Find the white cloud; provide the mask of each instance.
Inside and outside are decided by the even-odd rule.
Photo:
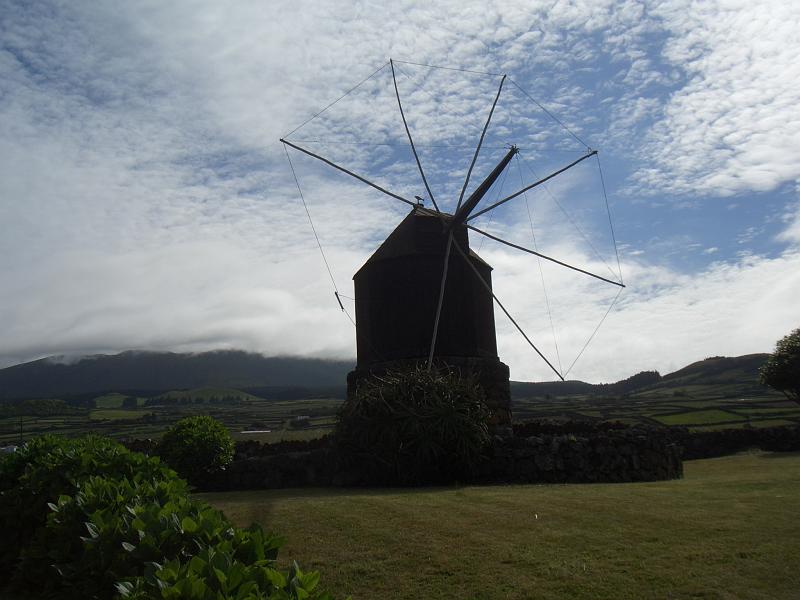
[[[666,61],[684,73],[686,83],[673,92],[653,128],[649,130],[639,154],[643,163],[636,176],[643,189],[722,196],[751,191],[765,192],[800,178],[800,163],[795,159],[800,151],[800,123],[796,108],[800,102],[800,89],[795,83],[800,77],[800,63],[796,60],[799,49],[797,31],[800,26],[800,4],[778,0],[757,3],[736,1],[699,3],[678,1],[660,3],[653,11],[669,35],[662,54]]]
[[[598,383],[615,381],[642,370],[656,369],[665,374],[697,360],[722,353],[729,356],[758,352],[770,352],[777,340],[800,323],[800,309],[795,300],[800,284],[800,254],[788,253],[778,258],[749,257],[736,264],[716,263],[703,272],[689,276],[645,264],[629,262],[623,265],[628,287],[569,377]],[[609,301],[608,295],[599,300],[595,294],[574,294],[570,297],[569,312],[562,311],[561,322],[556,325],[565,367],[574,358],[604,313]],[[520,380],[551,380],[552,376],[531,350],[503,321],[503,315],[497,314],[501,358],[511,366],[513,378]],[[532,337],[548,349],[552,337],[544,310],[540,304],[537,318],[529,327],[540,335]],[[521,289],[536,290],[539,284],[531,274],[526,281],[517,284]],[[501,293],[505,285],[497,276],[494,283]]]
[[[790,244],[796,247],[800,245],[800,200],[784,215],[784,220],[787,224],[786,228],[778,234],[777,239],[782,242]]]

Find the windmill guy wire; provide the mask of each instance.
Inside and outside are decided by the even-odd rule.
[[[570,366],[567,370],[565,377],[569,374],[575,365],[595,336],[616,303],[622,292],[622,288],[621,287],[598,324]]]
[[[409,140],[410,146],[424,184],[430,198],[436,210],[439,211],[439,208],[437,204],[432,191],[429,185],[415,148],[413,140],[406,120],[401,101],[395,75],[394,66],[392,60],[390,59],[390,63],[395,92],[399,109],[404,126],[406,132]]]
[[[619,252],[614,231],[609,204],[602,167],[600,161],[599,154],[598,152],[595,156],[597,160],[598,169],[604,198],[608,217],[611,234],[617,260],[619,273],[620,282],[624,281],[623,280]]]
[[[472,220],[485,213],[503,204],[533,188],[538,186],[564,172],[593,155],[597,154],[597,150],[591,150],[586,154],[567,165],[545,177],[523,188],[501,200],[480,211],[471,215],[467,220]]]
[[[511,315],[505,307],[496,296],[491,287],[482,277],[475,266],[474,266],[458,243],[454,240],[453,244],[459,253],[472,270],[485,289],[491,294],[493,299],[528,343],[545,362],[556,375],[563,381],[564,377],[541,352],[525,333],[515,319]]]
[[[577,141],[588,150],[590,147],[562,121],[538,101],[515,81],[509,78],[509,80],[517,89],[548,116],[572,136]],[[453,71],[476,74],[491,77],[498,77],[503,74],[459,68],[435,65],[394,59],[398,63],[419,66],[428,68]]]
[[[461,206],[461,205],[471,174],[479,153],[487,130],[491,121],[491,119],[498,101],[507,75],[503,75],[501,80],[500,85],[481,135],[474,155],[468,171],[461,191],[456,209],[456,213]]]
[[[304,208],[310,225],[329,276],[334,289],[334,294],[339,305],[342,311],[346,313],[352,322],[352,319],[345,309],[339,296],[339,291],[337,286],[331,269],[327,259],[312,219],[294,168],[286,146],[284,144],[283,148],[285,153],[291,170]]]
[[[562,204],[553,194],[545,184],[544,188],[547,194],[552,200],[592,250],[599,261],[605,265],[611,275],[619,278],[620,283],[622,283],[621,269],[619,269],[619,273],[615,273],[611,267],[592,242],[583,230],[565,209]],[[520,153],[520,159],[535,177],[539,177],[524,155]],[[606,208],[609,220],[611,219],[610,211],[607,203]],[[612,231],[612,239],[618,256],[613,230]],[[602,170],[600,170],[601,184],[603,180],[602,175]],[[595,157],[599,158],[599,150]]]
[[[548,296],[544,273],[542,266],[541,257],[537,257],[537,261],[542,287],[553,339],[556,356],[559,367],[559,371],[563,372],[558,344],[549,297]],[[533,217],[526,192],[523,196],[529,221],[534,250],[538,251],[538,247],[534,228]],[[524,180],[520,164],[519,153],[516,157],[516,165],[520,180],[520,185],[524,185]],[[485,236],[482,241],[486,240]]]
[[[330,266],[315,227],[302,191],[297,175],[290,157],[285,145],[284,150],[289,164],[304,208],[310,225],[332,284],[334,289],[334,294],[337,302],[341,310],[346,316],[358,333],[357,323],[342,302],[341,298],[345,298],[350,300],[354,299],[339,293],[338,287],[336,283]],[[375,350],[371,340],[364,338],[366,343],[370,346],[377,355],[381,354]]]
[[[389,64],[388,60],[372,73],[346,92],[341,96],[323,108],[323,109],[316,113],[291,131],[282,137],[287,138],[326,111],[358,88],[385,68]]]

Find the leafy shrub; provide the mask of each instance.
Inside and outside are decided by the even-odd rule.
[[[429,370],[419,367],[411,370],[391,372],[362,381],[353,396],[345,402],[340,410],[335,435],[340,448],[344,455],[366,470],[367,477],[373,482],[408,485],[448,482],[470,477],[489,439],[487,423],[489,416],[483,391],[474,379],[448,370]]]
[[[205,547],[188,561],[173,560],[161,565],[152,562],[146,575],[130,581],[120,582],[117,586],[120,598],[134,600],[168,599],[179,598],[183,600],[208,600],[231,599],[242,600],[331,599],[330,595],[316,590],[319,579],[317,572],[303,573],[295,562],[286,575],[266,565],[264,560],[245,562],[237,558],[230,543],[223,543],[213,547]]]
[[[194,416],[181,419],[169,430],[164,435],[158,448],[159,455],[182,476],[194,485],[201,486],[208,481],[208,478],[221,470],[233,460],[234,452],[234,443],[227,429],[219,422],[208,416]]]
[[[49,504],[50,513],[44,528],[23,551],[15,582],[17,587],[55,591],[65,587],[74,597],[91,597],[112,590],[116,580],[141,573],[144,560],[157,560],[186,551],[193,539],[184,535],[181,520],[197,518],[187,494],[187,484],[172,473],[170,477],[159,479],[144,479],[138,475],[131,478],[115,479],[95,476],[84,480],[73,495],[61,495],[57,501]]]
[[[36,535],[45,535],[43,531],[49,511],[48,504],[63,495],[73,494],[84,480],[99,473],[114,478],[132,477],[136,474],[144,478],[162,477],[173,473],[156,459],[150,459],[138,453],[132,453],[111,440],[97,436],[88,436],[74,441],[54,436],[43,436],[32,440],[12,454],[4,455],[0,463],[0,529],[3,533],[4,542],[0,547],[0,584],[7,581],[15,569],[22,549],[28,546]]]
[[[34,441],[17,453],[0,460],[0,516],[6,524],[12,524],[14,516],[6,511],[24,499],[32,500],[41,494],[41,500],[31,504],[41,515],[25,514],[35,530],[25,535],[16,534],[23,544],[12,548],[18,555],[4,565],[14,569],[14,587],[23,593],[66,598],[111,597],[116,591],[119,596],[132,598],[271,599],[329,598],[316,590],[318,574],[303,574],[297,567],[284,574],[273,567],[282,539],[255,525],[247,529],[235,529],[217,509],[189,497],[187,484],[157,459],[130,452],[114,442],[100,438],[73,440],[47,438]]]
[[[265,533],[258,524],[246,529],[234,529],[219,511],[186,495],[186,485],[179,478],[167,481],[117,480],[95,477],[88,480],[74,497],[64,496],[54,505],[47,525],[49,544],[46,555],[28,554],[22,561],[23,570],[35,574],[36,566],[52,562],[55,568],[38,575],[39,585],[49,577],[51,585],[47,589],[58,591],[62,597],[82,598],[109,595],[114,586],[123,597],[149,597],[216,598],[219,592],[223,598],[262,594],[266,597],[281,590],[288,592],[299,587],[310,593],[318,578],[314,573],[299,582],[275,569],[274,563],[283,540],[273,534]]]

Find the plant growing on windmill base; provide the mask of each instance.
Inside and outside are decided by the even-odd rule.
[[[335,436],[343,455],[362,468],[372,483],[382,483],[408,485],[451,482],[468,478],[480,460],[489,438],[487,423],[490,415],[483,391],[472,376],[462,376],[455,371],[419,368],[390,372],[364,380],[351,398],[346,401],[339,412]]]
[[[800,403],[800,327],[777,342],[775,350],[760,369],[760,382],[783,393],[790,400]]]
[[[168,464],[193,485],[202,485],[208,478],[223,469],[234,459],[234,443],[228,431],[221,423],[209,416],[193,416],[179,420],[163,437],[158,448],[158,453]]]

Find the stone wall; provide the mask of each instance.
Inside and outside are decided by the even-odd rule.
[[[669,431],[674,440],[684,448],[683,460],[689,460],[722,456],[753,449],[779,452],[800,451],[800,425],[766,428],[745,427],[736,429],[726,429],[711,431],[690,431],[684,428],[670,428]]]
[[[512,483],[568,483],[648,481],[682,477],[681,448],[670,438],[666,429],[642,429],[614,426],[605,428],[591,427],[589,432],[577,426],[576,433],[563,433],[563,424],[558,431],[550,432],[551,426],[536,425],[536,435],[516,435],[512,437],[495,437],[473,478],[459,483],[469,484]],[[288,487],[369,486],[372,482],[352,464],[341,459],[331,437],[305,445],[301,442],[286,443],[283,449],[248,442],[247,446],[237,445],[237,459],[207,487],[218,490],[284,488]]]
[[[584,483],[649,481],[682,478],[681,448],[663,430],[627,428],[586,433],[541,433],[524,437],[518,436],[493,445],[487,462],[475,480],[485,483]]]
[[[537,421],[514,425],[514,437],[495,437],[474,477],[460,483],[567,483],[647,481],[680,478],[683,471],[682,460],[720,456],[750,449],[770,451],[800,451],[800,426],[732,429],[704,432],[691,432],[684,428],[636,428],[617,423],[570,422],[564,423]],[[357,468],[341,459],[330,436],[316,440],[263,444],[253,441],[237,442],[235,461],[203,488],[210,490],[272,489],[296,487],[367,486],[371,483]],[[130,449],[153,453],[156,447],[149,440],[134,440],[127,443]]]

